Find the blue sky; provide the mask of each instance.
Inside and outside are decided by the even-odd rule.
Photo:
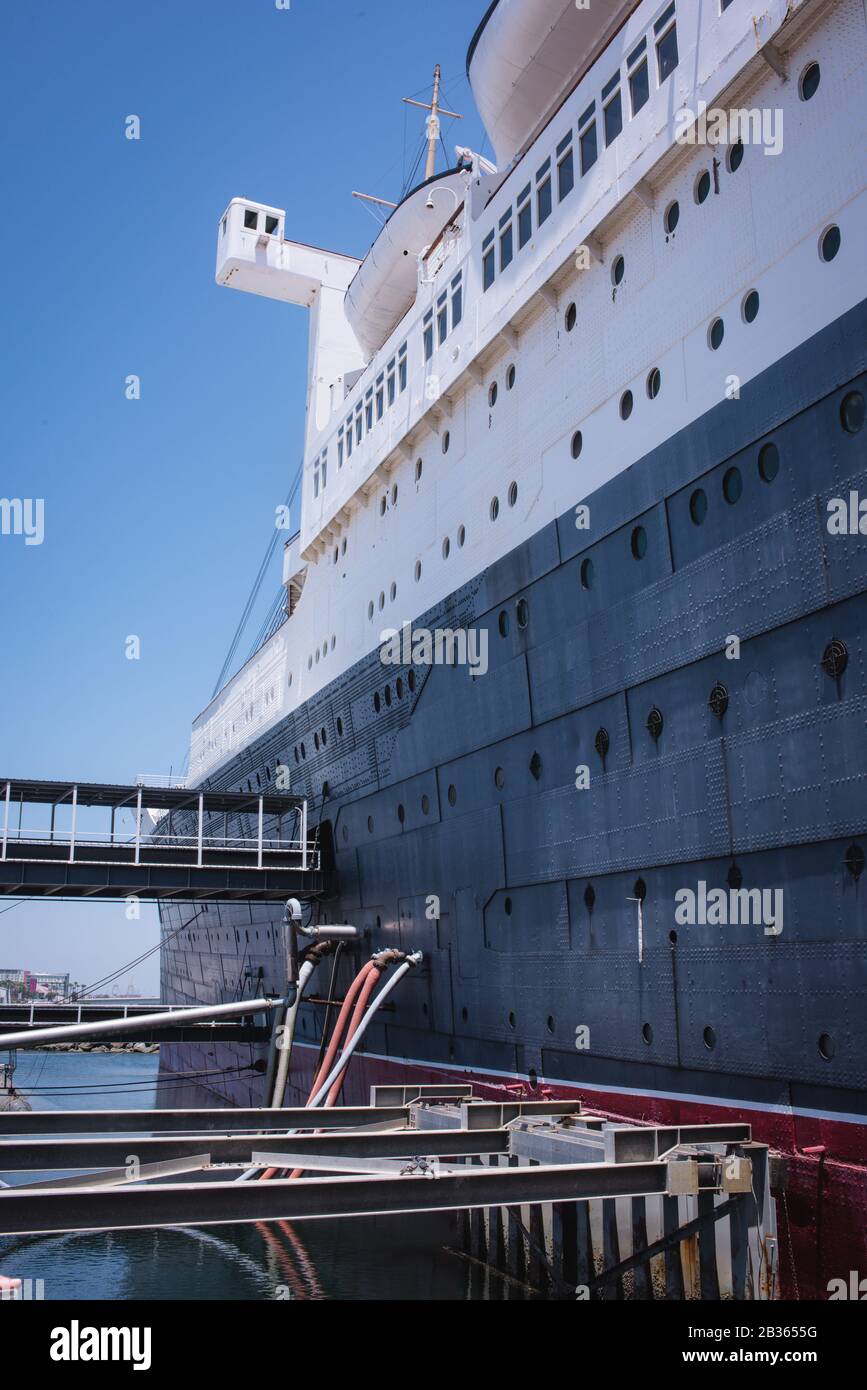
[[[0,389],[0,497],[45,500],[44,543],[27,547],[22,536],[1,535],[0,775],[124,782],[183,765],[192,718],[207,701],[302,450],[307,321],[303,311],[215,287],[214,256],[217,221],[231,196],[245,196],[287,209],[287,236],[363,256],[376,230],[370,212],[349,194],[355,188],[397,200],[414,161],[425,114],[400,100],[429,91],[435,61],[443,66],[444,102],[467,119],[443,124],[446,149],[465,143],[490,155],[463,73],[467,44],[485,6],[460,0],[293,0],[286,11],[271,0],[21,0],[0,13],[0,119],[4,130],[5,215],[1,264],[5,349]],[[88,983],[156,944],[156,911],[148,906],[136,924],[115,904],[27,903],[0,913],[0,965],[65,970]],[[158,957],[130,972],[140,989],[156,988]],[[127,401],[123,384],[130,373],[141,378],[141,400]],[[131,633],[141,640],[141,659],[128,661],[124,644]],[[141,139],[125,138],[127,116],[140,117]],[[266,606],[280,581],[276,567],[262,594]]]

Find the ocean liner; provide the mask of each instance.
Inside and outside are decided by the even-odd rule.
[[[320,1048],[327,996],[341,996],[370,953],[388,947],[424,954],[374,1021],[347,1075],[345,1098],[365,1099],[371,1081],[472,1079],[482,1087],[579,1096],[610,1115],[684,1121],[742,1119],[790,1158],[779,1262],[789,1291],[824,1293],[829,1279],[867,1268],[867,1059],[865,861],[867,842],[867,451],[865,447],[867,11],[862,0],[493,0],[470,41],[466,71],[497,162],[463,148],[393,207],[364,260],[288,240],[284,211],[235,197],[218,224],[217,282],[310,310],[310,351],[300,530],[285,543],[282,621],[193,723],[190,786],[306,795],[330,891],[309,908],[313,920],[355,924],[361,941],[321,967],[300,1010],[286,1103],[304,1103]],[[162,997],[190,1003],[282,992],[286,979],[286,932],[275,906],[163,904]],[[265,1054],[260,1048],[164,1046],[162,1073],[191,1075],[228,1105],[263,1101]],[[437,91],[427,120],[432,152],[439,132]]]

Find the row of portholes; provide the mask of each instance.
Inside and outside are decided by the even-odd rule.
[[[410,669],[407,674],[406,683],[401,675],[397,677],[394,687],[394,694],[398,700],[402,700],[407,690],[412,694],[416,688],[416,675],[414,670]],[[373,693],[373,706],[376,713],[380,712],[384,703],[386,707],[391,707],[393,700],[391,684],[386,684],[382,696],[378,690]]]
[[[389,591],[389,601],[394,602],[397,595],[397,586],[395,581],[392,581]],[[370,600],[368,606],[368,620],[372,620],[377,606],[374,602],[374,600]],[[378,607],[380,612],[384,609],[386,601],[386,595],[384,591],[381,591],[378,600]]]
[[[314,747],[317,752],[327,746],[328,737],[326,728],[324,726],[318,731],[314,731],[313,737]],[[296,763],[307,758],[306,742],[302,741],[292,749]],[[338,716],[336,720],[336,730],[338,737],[343,737],[344,727],[342,718]]]
[[[636,560],[642,560],[647,555],[648,541],[646,529],[640,525],[633,528],[630,538],[630,549],[633,556]],[[579,571],[581,586],[588,591],[593,587],[595,576],[595,569],[593,559],[588,556],[582,560]]]
[[[388,506],[389,500],[389,493],[384,493],[380,500],[380,515],[384,516]],[[390,497],[392,507],[395,507],[398,499],[398,486],[396,482],[392,485]],[[420,477],[420,468],[417,472],[417,477]],[[417,461],[420,465],[421,460]]]
[[[317,647],[315,654],[308,655],[308,670],[312,669],[314,661],[318,664],[321,658],[325,660],[329,651],[329,643],[327,638],[323,643],[321,649]],[[332,634],[330,641],[330,650],[333,652],[336,646],[336,634]],[[288,681],[291,686],[291,673]]]
[[[333,564],[337,565],[340,557],[345,556],[347,548],[347,538],[343,537],[339,547],[335,546],[333,554]]]
[[[817,1048],[820,1056],[827,1062],[833,1061],[837,1047],[829,1033],[822,1033],[817,1040]],[[702,1041],[707,1050],[712,1051],[717,1047],[717,1032],[710,1024],[702,1030]],[[648,1047],[652,1044],[654,1035],[652,1025],[646,1021],[642,1026],[641,1031],[642,1040]],[[514,1016],[510,1014],[510,1020]]]
[[[529,604],[525,598],[519,598],[515,605],[515,612],[517,624],[520,630],[526,630],[529,624]],[[509,613],[504,609],[498,614],[498,630],[501,637],[505,638],[508,634],[510,626]]]
[[[496,405],[498,397],[498,384],[495,379],[490,385],[488,391],[488,403],[491,410]],[[507,370],[505,379],[507,390],[511,391],[514,387],[516,380],[516,368],[514,364],[510,364]]]

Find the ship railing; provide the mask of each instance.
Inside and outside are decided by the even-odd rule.
[[[161,833],[153,834],[145,839],[136,834],[94,830],[70,832],[10,826],[5,834],[5,856],[24,862],[40,862],[48,858],[63,858],[69,862],[108,863],[127,862],[121,852],[126,848],[130,853],[129,862],[145,862],[156,858],[162,866],[186,867],[191,864],[216,866],[239,861],[246,867],[275,868],[290,862],[304,870],[318,870],[320,857],[317,838],[285,837],[262,834],[255,836]],[[100,849],[112,851],[110,858],[98,858]],[[170,857],[173,850],[178,852],[178,859]]]
[[[135,785],[147,788],[165,789],[178,788],[185,788],[188,780],[184,776],[168,774],[138,774],[135,779]]]

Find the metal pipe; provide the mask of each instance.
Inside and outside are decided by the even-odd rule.
[[[0,1034],[0,1049],[43,1046],[46,1042],[64,1041],[78,1037],[86,1038],[121,1033],[144,1031],[156,1025],[170,1025],[235,1015],[254,1014],[287,1004],[286,998],[262,998],[218,1005],[199,1006],[188,1009],[156,1012],[131,1018],[92,1022]],[[294,1000],[296,987],[292,985],[288,999],[290,1005]]]
[[[319,957],[308,957],[301,964],[294,1002],[288,1007],[279,1046],[279,1055],[273,1093],[270,1100],[269,1108],[278,1109],[282,1107],[285,1094],[298,1011],[303,994],[309,979],[318,964]]]
[[[366,1014],[353,1036],[349,1041],[331,1072],[308,1103],[310,1108],[318,1107],[348,1063],[379,1007],[401,978],[423,958],[421,952],[415,952],[409,956],[390,978],[372,1001]]]

